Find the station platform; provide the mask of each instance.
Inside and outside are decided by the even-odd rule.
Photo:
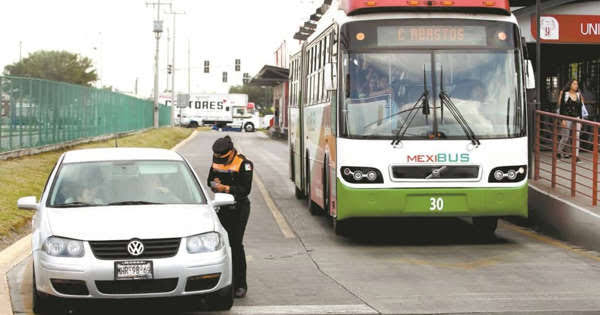
[[[600,208],[597,203],[598,199],[598,166],[594,167],[594,163],[598,163],[598,149],[597,136],[599,124],[595,122],[580,121],[584,126],[581,136],[580,163],[570,157],[557,158],[557,146],[552,143],[561,137],[554,136],[554,132],[560,133],[560,127],[554,127],[555,119],[565,119],[554,114],[538,111],[537,118],[541,119],[535,140],[536,145],[534,167],[534,178],[529,181],[529,208],[530,220],[540,231],[577,246],[596,251],[600,251]],[[572,146],[568,145],[566,150],[572,150]]]

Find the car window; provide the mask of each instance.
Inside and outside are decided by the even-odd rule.
[[[106,162],[72,163],[62,165],[54,183],[48,203],[49,207],[70,205],[95,206],[118,204],[154,203],[165,204],[204,204],[206,200],[198,183],[190,169],[184,162],[178,161],[112,161]]]

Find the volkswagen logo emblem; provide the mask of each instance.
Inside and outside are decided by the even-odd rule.
[[[142,242],[138,240],[133,240],[131,241],[130,241],[127,247],[127,249],[130,255],[135,256],[140,256],[144,251],[144,246]]]

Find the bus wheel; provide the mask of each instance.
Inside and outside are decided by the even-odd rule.
[[[254,132],[255,130],[255,128],[253,124],[251,123],[247,123],[244,128],[246,132]]]
[[[301,189],[300,189],[297,187],[295,187],[295,195],[296,199],[300,200],[305,198],[305,196]]]
[[[329,216],[330,214],[330,193],[329,172],[329,163],[328,165],[327,160],[326,158],[324,163],[323,180],[323,209],[326,215]]]
[[[472,219],[475,227],[479,231],[489,235],[493,235],[495,232],[497,228],[498,222],[498,218],[496,217],[475,217]]]
[[[312,201],[311,192],[311,181],[309,167],[309,161],[307,157],[306,166],[306,178],[307,186],[306,190],[307,204],[308,209],[311,215],[316,216],[320,214],[320,212],[316,204]]]
[[[333,217],[332,218],[332,226],[334,231],[336,235],[341,236],[347,236],[349,233],[349,223],[346,221],[341,220],[337,220],[337,218]]]
[[[192,121],[189,126],[191,127],[189,128],[198,128],[198,126],[199,126],[197,122],[193,121]]]

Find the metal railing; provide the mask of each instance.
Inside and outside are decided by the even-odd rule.
[[[598,161],[599,133],[600,123],[571,117],[543,111],[537,110],[536,115],[535,154],[535,162],[534,180],[544,180],[549,182],[552,188],[566,189],[573,198],[580,195],[591,199],[594,207],[598,202]],[[569,148],[563,152],[559,152],[561,138],[569,137],[569,143],[565,138],[563,148]],[[577,131],[579,126],[582,131]],[[576,153],[579,147],[579,154]]]
[[[115,133],[138,130],[153,127],[153,102],[105,90],[59,82],[33,78],[11,77],[0,77],[0,152],[10,151],[59,143]],[[159,110],[159,125],[164,126],[169,125],[171,121],[170,107],[161,106]]]

